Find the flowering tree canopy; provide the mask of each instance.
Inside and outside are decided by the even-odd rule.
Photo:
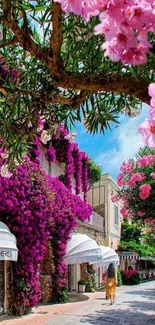
[[[150,149],[147,147],[139,151],[136,159],[131,159],[127,162],[123,162],[122,166],[120,168],[120,172],[117,179],[118,184],[121,188],[117,195],[112,197],[113,202],[121,200],[122,206],[120,211],[125,218],[130,218],[139,219],[139,216],[146,223],[151,224],[154,228],[155,214],[155,199],[154,201],[155,193],[155,153],[154,149]]]
[[[117,119],[121,111],[125,111],[129,115],[136,115],[136,107],[138,113],[142,101],[149,104],[148,86],[150,82],[154,80],[154,68],[155,64],[154,49],[155,4],[153,0],[149,1],[133,0],[75,0],[61,0],[15,1],[1,0],[0,19],[1,24],[0,37],[0,52],[1,56],[0,67],[0,99],[1,103],[0,120],[0,135],[9,149],[20,153],[26,150],[28,142],[29,125],[32,124],[31,139],[36,133],[36,127],[39,113],[44,116],[50,127],[57,122],[63,121],[66,125],[72,124],[76,121],[83,121],[88,131],[93,132],[102,131],[109,126],[111,122],[117,123]]]

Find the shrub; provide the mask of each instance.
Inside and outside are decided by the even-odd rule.
[[[59,294],[59,297],[57,297],[57,295],[51,299],[51,302],[55,304],[59,303],[60,304],[68,303],[69,301],[69,293],[67,289],[68,288],[62,288]]]
[[[83,280],[79,280],[78,283],[78,285],[87,285],[87,281]]]
[[[118,280],[117,286],[120,287],[122,286],[122,275],[120,270],[117,270],[117,282]]]
[[[123,284],[130,285],[135,285],[140,283],[141,281],[141,279],[138,271],[136,270],[131,270],[129,271],[122,271],[122,278]]]

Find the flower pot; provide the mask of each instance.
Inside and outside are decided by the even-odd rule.
[[[86,286],[87,285],[80,285],[79,283],[79,292],[85,292]]]

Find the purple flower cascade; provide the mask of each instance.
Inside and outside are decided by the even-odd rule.
[[[81,153],[84,155],[82,155],[83,157],[82,172],[82,187],[84,195],[84,200],[86,203],[87,199],[88,185],[88,165],[89,159],[85,152]]]
[[[76,152],[75,150],[74,157],[75,173],[74,174],[76,182],[76,188],[75,186],[76,194],[79,195],[81,191],[82,173],[82,152],[81,154],[80,150],[77,150]]]
[[[18,263],[13,263],[13,275],[14,281],[13,285],[14,293],[13,301],[14,303],[13,310],[16,314],[21,315],[30,307],[36,305],[40,298],[40,284],[39,279],[40,263],[43,259],[46,251],[46,245],[49,234],[47,220],[50,220],[52,208],[52,193],[47,192],[46,181],[45,175],[39,165],[39,161],[33,162],[27,159],[22,166],[18,166],[16,170],[11,178],[1,178],[0,213],[0,220],[7,224],[10,229],[15,235],[17,239],[17,244],[19,251]]]
[[[77,219],[84,221],[89,219],[92,213],[92,207],[82,201],[80,197],[74,195],[70,192],[68,190],[64,184],[56,178],[48,177],[48,186],[54,194],[53,214],[53,218],[54,222],[51,228],[52,239],[51,241],[54,257],[55,271],[53,275],[53,281],[54,285],[53,292],[53,300],[59,302],[60,302],[61,294],[66,286],[67,280],[66,276],[67,268],[63,261],[66,251],[66,247],[71,233],[77,225]]]
[[[46,150],[45,155],[46,160],[49,162],[55,162],[56,160],[56,152],[54,148],[52,147],[50,147],[50,148]]]
[[[87,201],[88,183],[88,166],[89,158],[86,154],[85,152],[81,152],[77,144],[73,142],[70,141],[69,133],[68,132],[63,125],[60,124],[57,128],[56,133],[53,137],[52,141],[52,145],[53,146],[49,149],[45,149],[46,151],[45,156],[47,160],[53,162],[53,156],[60,162],[65,163],[65,179],[64,183],[68,189],[72,190],[72,178],[74,175],[76,183],[75,188],[76,194],[79,195],[81,191],[81,189],[84,193],[84,200]],[[50,158],[49,150],[52,152],[52,147],[53,149],[54,153]]]
[[[75,171],[74,164],[74,159],[72,153],[73,147],[68,141],[66,148],[67,149],[66,152],[66,159],[65,176],[65,183],[66,187],[70,190],[72,190],[72,175],[74,175],[74,169]]]
[[[14,294],[12,312],[14,311],[17,315],[23,315],[28,309],[37,304],[41,296],[39,276],[40,272],[40,264],[45,255],[48,238],[52,235],[52,246],[54,257],[55,271],[53,275],[53,279],[54,287],[51,293],[51,298],[55,297],[55,301],[59,302],[62,292],[66,286],[66,265],[64,265],[63,259],[66,251],[66,247],[71,233],[77,225],[76,220],[79,219],[83,221],[89,218],[92,212],[91,206],[83,202],[78,196],[74,195],[58,179],[47,175],[40,166],[38,159],[31,161],[27,158],[23,164],[17,167],[11,178],[0,178],[0,220],[7,224],[11,231],[16,235],[19,252],[18,262],[13,264],[13,279],[14,277],[13,290]]]

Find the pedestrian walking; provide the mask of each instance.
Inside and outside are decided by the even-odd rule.
[[[105,285],[106,291],[106,296],[107,300],[110,300],[111,306],[115,301],[116,290],[117,282],[117,272],[115,268],[113,263],[110,263],[110,264],[107,271],[106,281]]]

